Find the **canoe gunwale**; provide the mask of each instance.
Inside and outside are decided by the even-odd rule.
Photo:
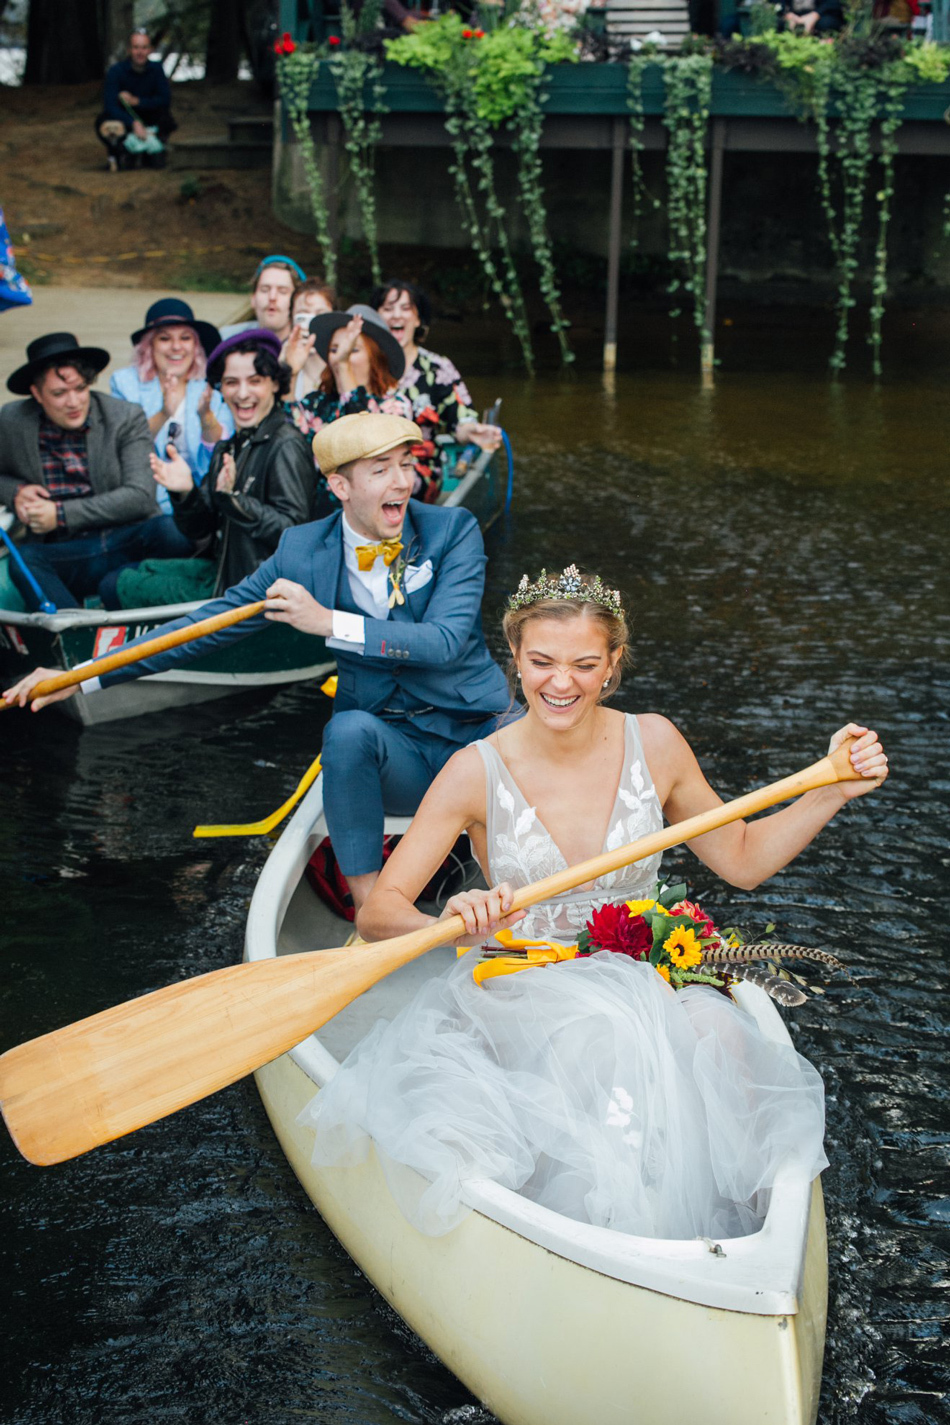
[[[812,1185],[789,1167],[772,1189],[766,1220],[758,1234],[721,1240],[722,1256],[702,1241],[643,1238],[573,1221],[490,1181],[468,1182],[462,1198],[470,1208],[556,1255],[611,1278],[707,1306],[757,1315],[790,1316],[797,1314],[812,1198]],[[245,955],[249,961],[275,957],[282,923],[307,862],[324,834],[322,780],[318,777],[278,841],[260,875],[247,920]],[[340,1066],[316,1033],[289,1051],[289,1056],[319,1089],[329,1081]],[[741,985],[735,997],[771,1038],[790,1044],[787,1029],[768,998],[754,987]],[[386,823],[390,831],[404,830],[409,821]]]

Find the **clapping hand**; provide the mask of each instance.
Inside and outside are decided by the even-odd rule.
[[[166,446],[167,459],[163,461],[154,453],[149,456],[153,477],[157,483],[174,493],[186,493],[195,488],[191,470],[186,461],[178,453],[174,445],[170,443]]]
[[[334,370],[348,362],[354,352],[356,344],[362,333],[363,323],[363,318],[356,314],[339,332],[334,341],[328,362]]]
[[[295,323],[289,336],[284,343],[281,353],[281,361],[288,365],[295,377],[303,368],[307,360],[314,350],[316,339],[314,335],[308,333],[300,326]]]
[[[174,417],[185,396],[187,384],[183,376],[172,374],[168,374],[160,378],[163,397],[163,412],[170,420]]]
[[[215,487],[216,491],[224,493],[231,493],[234,489],[236,478],[236,468],[233,455],[228,451],[223,457],[222,465],[217,477]]]
[[[861,796],[881,785],[888,776],[888,759],[876,732],[858,724],[850,723],[832,735],[829,747],[830,755],[848,738],[853,736],[856,740],[850,752],[851,763],[855,770],[861,773],[861,780],[837,783],[836,789],[845,801]]]

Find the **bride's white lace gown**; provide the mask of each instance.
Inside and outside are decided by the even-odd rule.
[[[792,1049],[765,1039],[750,1016],[713,989],[696,986],[675,993],[649,965],[609,952],[474,983],[474,951],[428,982],[391,1023],[379,1022],[300,1117],[316,1128],[314,1162],[326,1165],[359,1161],[374,1139],[400,1205],[422,1231],[435,1235],[456,1225],[466,1211],[460,1200],[467,1180],[488,1178],[577,1220],[649,1237],[726,1237],[758,1230],[763,1194],[788,1159],[814,1178],[827,1164],[823,1146],[823,1086],[815,1069]],[[476,743],[485,763],[490,885],[505,880],[517,887],[564,868],[565,860],[491,745]],[[595,905],[651,895],[659,866],[658,856],[602,878],[591,890],[557,897],[532,909],[516,933],[573,943]],[[626,716],[624,765],[603,849],[616,847],[662,826],[661,808],[645,761],[636,717]],[[399,1163],[413,1168],[431,1184],[422,1194],[407,1190]]]

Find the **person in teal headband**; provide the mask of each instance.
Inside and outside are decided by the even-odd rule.
[[[307,278],[299,264],[284,255],[271,255],[264,258],[258,266],[252,280],[249,305],[233,323],[220,328],[222,340],[250,328],[264,328],[274,332],[283,344],[291,332],[293,298],[298,288]]]

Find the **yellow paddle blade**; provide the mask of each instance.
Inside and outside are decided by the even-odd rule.
[[[291,797],[269,816],[258,821],[245,824],[224,824],[198,825],[193,832],[193,838],[246,836],[267,834],[293,809],[313,783],[321,769],[321,759],[319,755],[304,775]],[[321,691],[330,698],[335,697],[338,680],[337,675],[330,675],[321,686]]]
[[[198,825],[194,828],[193,837],[198,838],[262,835],[272,830],[297,804],[309,789],[321,771],[321,758],[319,754],[303,776],[292,794],[281,806],[268,816],[256,822],[241,824]]]

